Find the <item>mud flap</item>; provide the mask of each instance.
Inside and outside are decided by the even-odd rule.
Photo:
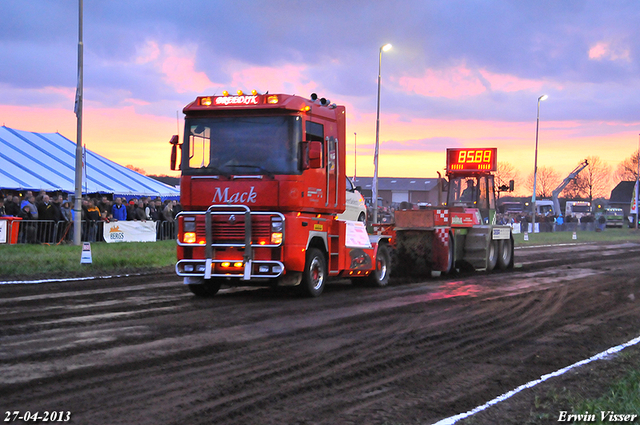
[[[433,239],[433,243],[431,255],[432,270],[436,271],[447,272],[449,268],[449,232],[448,228],[435,228],[435,236]]]

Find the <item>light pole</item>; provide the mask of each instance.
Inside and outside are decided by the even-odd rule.
[[[374,174],[372,184],[373,223],[377,223],[378,208],[377,199],[378,192],[377,188],[378,172],[379,139],[379,125],[380,103],[381,70],[381,64],[382,52],[390,50],[393,46],[390,44],[385,44],[379,48],[379,64],[378,81],[377,104],[376,129],[376,136],[374,156]]]
[[[357,134],[358,133],[354,132],[354,176],[353,178],[355,183],[357,176]]]
[[[535,205],[536,195],[537,169],[538,142],[539,123],[540,107],[540,102],[545,100],[549,97],[546,94],[539,97],[537,103],[537,112],[536,135],[535,151],[534,170],[534,180],[533,184],[532,205],[532,232],[535,233],[535,221],[536,209]]]
[[[636,230],[639,230],[640,213],[639,202],[640,180],[640,133],[639,136],[639,142],[638,155],[636,159],[637,160],[637,164],[636,183],[634,192],[633,196],[635,197],[634,201],[636,206],[635,225]]]

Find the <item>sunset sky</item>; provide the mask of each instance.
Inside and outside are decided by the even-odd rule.
[[[541,103],[538,165],[553,167],[564,176],[587,156],[598,156],[613,168],[638,149],[640,126],[640,4],[636,1],[469,1],[441,0],[374,1],[184,0],[128,0],[84,1],[84,141],[89,149],[123,165],[131,164],[151,174],[169,174],[169,139],[182,124],[182,108],[197,96],[256,89],[261,92],[309,95],[313,92],[347,108],[348,173],[371,177],[373,169],[379,47],[390,42],[394,48],[383,53],[380,128],[380,177],[433,177],[444,168],[446,147],[498,147],[498,161],[514,164],[523,178],[533,172],[537,99],[544,93],[550,97]],[[16,129],[40,132],[58,132],[76,141],[76,118],[73,111],[77,78],[78,0],[2,0],[0,34],[0,115],[2,124]],[[354,165],[354,145],[357,139],[357,161]]]

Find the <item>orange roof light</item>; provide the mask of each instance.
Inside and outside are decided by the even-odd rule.
[[[200,99],[200,105],[203,106],[210,106],[212,103],[212,98],[210,97],[204,97]]]
[[[267,98],[267,103],[270,104],[276,104],[280,101],[279,100],[277,95],[269,95]]]

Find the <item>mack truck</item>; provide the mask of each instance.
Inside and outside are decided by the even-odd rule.
[[[226,91],[217,96],[200,96],[184,108],[185,122],[182,143],[177,135],[172,137],[171,168],[181,170],[181,202],[183,210],[177,217],[177,255],[176,272],[195,296],[212,296],[224,285],[292,286],[311,297],[320,296],[329,278],[348,278],[355,282],[380,287],[387,285],[392,268],[392,255],[412,270],[450,272],[459,262],[490,270],[498,265],[502,268],[513,267],[513,240],[508,226],[495,226],[495,203],[493,179],[489,172],[495,169],[496,150],[456,150],[456,160],[450,164],[449,205],[416,211],[423,214],[405,218],[397,215],[396,224],[370,234],[362,221],[343,219],[349,182],[346,173],[346,109],[314,94],[308,98],[285,94],[256,93],[231,95]],[[477,188],[462,199],[461,178],[473,180]],[[419,259],[412,249],[416,239],[423,256]]]

